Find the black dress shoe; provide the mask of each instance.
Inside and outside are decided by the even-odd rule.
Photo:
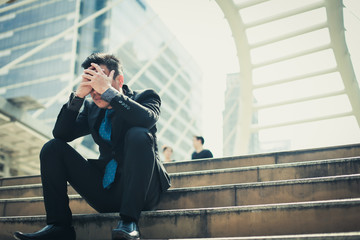
[[[134,222],[125,222],[122,220],[120,220],[118,224],[117,228],[112,230],[112,240],[121,240],[119,239],[126,240],[133,240],[140,239],[140,236],[139,229],[136,223]]]
[[[69,226],[67,227],[63,226],[47,225],[47,226],[40,230],[40,231],[33,233],[29,233],[15,232],[14,235],[15,239],[22,240],[75,240],[76,238],[76,234],[74,228]]]

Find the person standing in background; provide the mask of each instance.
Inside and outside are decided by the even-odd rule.
[[[164,161],[166,163],[170,162],[174,162],[176,161],[172,159],[173,150],[170,146],[165,145],[162,149],[163,149]]]
[[[191,159],[197,159],[208,158],[212,158],[213,156],[213,155],[210,150],[206,149],[203,148],[204,140],[205,139],[201,136],[194,136],[193,139],[193,145],[195,149],[195,150],[192,154]]]

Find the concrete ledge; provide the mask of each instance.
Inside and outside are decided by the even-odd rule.
[[[326,159],[343,158],[360,156],[360,144],[347,145],[310,149],[269,153],[257,154],[252,154],[240,156],[208,159],[184,161],[172,163],[165,163],[164,165],[169,173],[195,171],[217,169],[240,167],[263,165],[296,162],[320,160]],[[19,185],[41,183],[40,175],[35,176],[23,176],[0,178],[0,186]]]
[[[195,209],[191,210],[171,210],[143,212],[139,223],[143,239],[194,238],[238,237],[247,236],[278,235],[322,233],[345,232],[360,231],[360,198],[352,199],[284,204],[275,204],[237,207]],[[117,213],[103,214],[74,215],[73,220],[78,236],[77,240],[88,239],[110,239],[110,231],[116,224],[119,217]],[[0,229],[5,229],[0,232],[0,239],[6,240],[11,238],[12,231],[20,230],[26,232],[33,232],[44,226],[45,216],[36,216],[32,217],[0,217]]]
[[[345,159],[338,159],[292,163],[265,165],[257,167],[246,167],[238,168],[220,169],[201,171],[175,173],[171,174],[172,186],[174,188],[214,185],[239,183],[254,182],[260,182],[280,180],[294,179],[342,175],[355,174],[360,173],[360,158],[347,158]]]
[[[40,175],[32,175],[30,176],[22,176],[12,177],[0,178],[0,186],[12,186],[17,185],[34,184],[41,183],[41,179]]]
[[[264,204],[285,203],[324,200],[354,198],[360,197],[360,173],[353,175],[292,180],[266,182],[262,183],[253,183],[226,185],[172,189],[165,193],[158,207],[163,210],[178,209],[207,208]],[[30,198],[6,199],[0,200],[0,216],[24,216],[45,214],[45,211],[42,197],[34,197]],[[70,206],[73,213],[96,213],[79,195],[73,195],[69,197],[70,199]]]
[[[218,169],[239,167],[254,166],[272,164],[296,162],[310,161],[319,160],[339,158],[344,158],[360,156],[360,144],[352,144],[350,145],[337,146],[329,147],[297,150],[293,151],[286,151],[269,153],[255,154],[251,154],[240,156],[227,157],[210,159],[191,160],[172,163],[165,163],[164,165],[169,173],[182,172]]]
[[[40,184],[30,184],[24,185],[8,186],[0,187],[0,200],[2,199],[17,198],[21,198],[36,197],[43,196],[42,184],[38,183]],[[77,194],[77,193],[69,184],[68,186],[68,194],[71,195]]]
[[[312,177],[329,176],[353,174],[360,173],[360,157],[353,157],[355,158],[334,159],[328,160],[312,161],[292,163],[277,164],[236,168],[220,169],[187,172],[175,173],[170,174],[172,181],[172,187],[177,188],[193,186],[201,186],[239,183],[269,181]],[[29,177],[3,178],[3,186],[29,184],[40,183],[40,176],[27,176]],[[16,181],[20,178],[20,182]]]
[[[216,240],[359,240],[360,238],[360,232],[342,232],[340,233],[330,233],[308,234],[302,234],[288,235],[266,236],[243,237],[238,237],[218,238],[197,238],[197,240],[203,240],[207,239]],[[179,239],[176,240],[193,240],[191,239],[183,239]],[[161,239],[157,239],[155,240],[159,240]],[[149,240],[151,239],[146,239]],[[172,239],[167,239],[170,240]]]
[[[323,200],[354,198],[360,197],[360,174],[353,175],[290,180],[271,181],[267,182],[222,185],[217,186],[197,187],[172,189],[165,194],[157,209],[182,209],[205,207],[214,207],[237,206],[261,204],[284,203]]]

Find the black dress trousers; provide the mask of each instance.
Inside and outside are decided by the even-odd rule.
[[[110,189],[104,189],[102,185],[102,180],[104,173],[104,168],[84,158],[63,140],[53,139],[46,143],[43,147],[40,154],[41,170],[41,174],[45,207],[47,215],[47,224],[66,225],[72,225],[72,215],[69,205],[69,199],[67,193],[67,182],[96,210],[101,213],[108,212],[118,212],[122,215],[126,216],[138,221],[142,210],[150,210],[154,209],[160,200],[161,190],[159,176],[156,166],[157,156],[154,150],[154,140],[148,129],[139,127],[133,127],[128,130],[124,139],[124,154],[120,160],[114,183],[111,185]]]

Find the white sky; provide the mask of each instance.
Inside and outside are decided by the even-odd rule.
[[[224,108],[224,98],[226,74],[239,71],[235,47],[231,32],[221,10],[214,0],[147,0],[148,3],[178,39],[191,54],[202,69],[203,73],[203,135],[205,138],[205,147],[210,149],[216,157],[222,156],[222,112]],[[360,141],[360,133],[359,129],[344,129],[352,124],[350,120],[345,120],[340,123],[336,121],[327,123],[330,130],[333,125],[341,124],[345,127],[334,129],[333,135],[337,137],[333,139],[328,139],[328,132],[323,130],[327,128],[319,128],[314,124],[309,124],[307,129],[301,128],[298,130],[289,133],[289,129],[276,129],[263,131],[260,137],[263,141],[278,140],[282,140],[290,137],[292,141],[292,147],[297,148],[316,147],[317,141],[319,146],[326,144],[330,145],[345,144]],[[344,4],[352,11],[350,12],[345,9],[344,14],[349,22],[358,29],[360,25],[360,1],[356,0],[344,0]],[[359,51],[353,47],[360,41],[358,32],[348,28],[348,37],[351,37],[352,44],[349,48],[351,53]],[[314,142],[309,142],[309,135],[300,136],[299,132],[308,132],[311,126]],[[359,66],[360,64],[360,54],[353,54],[353,64]],[[266,120],[271,122],[270,115],[266,115]],[[336,104],[342,101],[340,99]]]

